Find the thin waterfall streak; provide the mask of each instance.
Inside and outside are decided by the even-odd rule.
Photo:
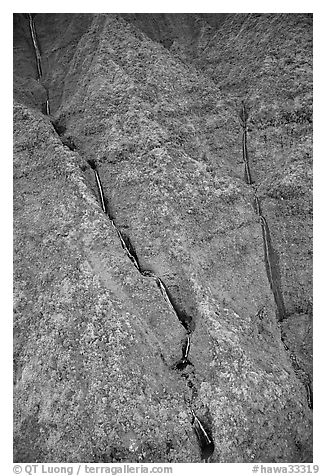
[[[128,249],[126,244],[119,229],[116,227],[115,227],[119,238],[123,248],[127,253],[129,255]]]
[[[107,213],[104,197],[102,186],[97,170],[94,170],[95,175],[99,192],[100,196],[101,203],[102,209],[104,213]]]
[[[265,249],[266,256],[266,260],[268,265],[268,269],[270,274],[270,278],[272,283],[272,289],[276,289],[273,275],[272,270],[271,255],[270,248],[268,240],[267,228],[267,224],[266,220],[264,216],[260,215],[260,218],[262,222],[263,238]]]
[[[247,143],[247,137],[245,128],[244,127],[242,141],[243,159],[245,166],[245,171],[246,181],[248,185],[252,185],[252,179],[249,164],[248,158]]]
[[[50,111],[49,100],[48,98],[46,101],[46,114],[49,115],[50,115]]]
[[[138,271],[140,272],[140,268],[138,263],[134,256],[127,250],[127,253],[130,259]]]
[[[168,296],[165,286],[161,279],[158,276],[156,279],[156,282],[163,296],[168,303],[173,312],[178,316],[174,307]]]
[[[243,159],[246,164],[248,158],[247,154],[246,139],[246,133],[244,129],[243,134],[242,141],[243,155]]]
[[[34,20],[31,14],[27,14],[29,15],[29,21],[30,31],[34,48],[34,52],[36,57],[37,68],[39,80],[42,76],[41,57],[41,56],[37,41],[37,37],[36,32]]]
[[[208,435],[200,421],[197,416],[194,416],[194,419],[196,423],[199,427],[201,431],[201,432],[208,444],[210,444],[212,441]]]
[[[252,185],[252,180],[250,171],[248,163],[245,163],[245,170],[246,180],[248,184],[248,185]]]
[[[244,147],[245,159],[248,164],[248,157],[247,140],[247,133],[245,129],[243,134],[244,136]]]
[[[184,359],[187,359],[189,354],[190,346],[190,337],[191,336],[187,335],[187,344],[184,355]]]
[[[273,280],[272,271],[271,259],[269,247],[268,242],[266,225],[266,221],[264,217],[262,216],[260,216],[261,222],[262,220],[263,239],[266,257],[267,265],[268,263],[268,268],[270,275],[271,282]]]
[[[261,224],[263,232],[263,237],[264,243],[267,243],[267,226],[265,217],[262,215],[259,216],[259,217],[261,221]]]
[[[126,248],[126,245],[122,237],[121,233],[118,228],[114,225],[113,225],[115,228],[117,232],[119,238],[124,249]]]
[[[121,233],[115,225],[114,225],[116,229],[118,235],[122,246],[129,258],[137,269],[139,272],[140,270],[140,268],[138,263],[134,256],[131,254],[125,241]]]
[[[214,453],[214,445],[213,441],[207,432],[199,419],[195,414],[191,408],[191,410],[193,417],[192,425],[197,437],[200,447],[202,455],[202,458],[205,462],[209,460],[210,456]]]
[[[37,43],[36,36],[34,21],[34,20],[31,14],[29,14],[29,23],[31,35],[34,47],[36,58],[40,57],[40,55]]]

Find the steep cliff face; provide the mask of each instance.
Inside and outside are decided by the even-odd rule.
[[[288,321],[282,327],[285,342],[295,350],[302,367],[312,376],[312,177],[312,15],[306,14],[247,14],[227,15],[220,27],[212,34],[208,32],[206,45],[194,60],[197,67],[205,71],[218,85],[225,96],[245,100],[250,110],[248,139],[251,168],[255,186],[271,231],[273,246],[276,251],[279,274]]]
[[[245,100],[249,109],[249,151],[252,175],[270,222],[274,240],[279,256],[282,282],[288,313],[311,313],[312,277],[311,259],[312,201],[311,193],[312,177],[312,16],[300,14],[241,14],[211,16],[216,20],[208,24],[204,15],[180,16],[161,14],[147,15],[127,15],[128,20],[134,22],[153,38],[160,42],[159,33],[164,27],[170,38],[175,38],[172,49],[178,57],[189,62],[213,81],[221,91],[223,99],[233,106]],[[242,173],[242,163],[239,170],[235,160],[231,168]],[[177,20],[186,26],[179,29],[182,33],[178,36]],[[156,37],[152,31],[157,24]],[[236,127],[230,123],[233,134]],[[212,162],[214,167],[215,155]]]
[[[38,79],[28,15],[14,14],[14,98],[15,280],[15,461],[141,461],[200,462],[202,457],[212,462],[287,461],[310,461],[312,457],[310,391],[312,374],[311,348],[311,187],[309,161],[311,156],[310,75],[310,17],[305,15],[219,16],[192,15],[38,14],[33,18],[42,61],[42,76]],[[270,229],[278,286],[283,294],[286,316],[280,324],[266,268],[266,246],[259,217],[252,203],[258,198]],[[255,186],[245,183],[239,114],[242,99],[248,106],[248,148]],[[195,436],[197,417],[215,446],[206,445]],[[273,51],[278,51],[273,69],[273,87],[269,87],[268,63]],[[292,58],[295,64],[283,75],[277,58]],[[256,66],[257,47],[263,56],[264,74],[258,74]],[[293,87],[301,71],[304,78],[302,89]],[[238,59],[230,61],[231,44]],[[169,296],[160,293],[160,279]],[[289,55],[277,50],[281,42]],[[120,245],[131,242],[127,253]],[[127,257],[136,256],[136,267]],[[190,362],[179,365],[185,355]]]

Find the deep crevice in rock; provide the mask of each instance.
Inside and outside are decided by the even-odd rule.
[[[58,122],[59,121],[54,121],[50,122],[52,123],[54,129],[58,135],[63,145],[67,147],[72,151],[76,150],[76,146],[73,139],[69,136],[68,135],[66,136],[64,135],[66,131],[66,127]]]

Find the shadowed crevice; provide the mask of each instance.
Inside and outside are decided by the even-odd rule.
[[[73,139],[69,136],[64,135],[66,131],[66,126],[58,121],[51,121],[52,125],[54,129],[58,135],[63,145],[67,147],[72,151],[76,150],[76,146]]]
[[[54,121],[52,121],[53,128],[54,128],[57,134],[61,137],[66,131],[66,125],[60,121],[58,120]],[[88,161],[90,165],[90,161]]]

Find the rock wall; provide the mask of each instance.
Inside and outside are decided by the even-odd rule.
[[[284,74],[274,69],[273,90],[267,88],[268,73],[262,79],[253,62],[269,25],[268,49],[264,48],[264,65],[281,42],[296,62],[309,51],[309,15],[229,15],[207,19],[204,15],[35,14],[34,20],[42,61],[42,76],[39,80],[27,14],[15,14],[14,19],[14,94],[15,356],[15,460],[25,462],[110,462],[119,461],[142,462],[279,462],[312,461],[311,406],[307,397],[307,381],[311,381],[311,187],[309,161],[311,154],[311,121],[296,122],[296,117],[309,117],[310,105],[301,105],[302,97],[311,91],[309,65],[304,65],[305,91],[292,89],[299,67],[288,68],[288,81],[283,91]],[[257,193],[270,228],[287,318],[280,323],[266,270],[262,229],[252,201]],[[250,164],[256,187],[249,186],[244,179],[239,112],[241,99],[249,105],[248,142]],[[152,277],[138,271],[123,248],[113,224],[131,244],[141,271],[147,270],[162,280],[178,313],[174,313]],[[210,454],[196,433],[197,418],[215,445]],[[99,185],[89,161],[96,166],[108,212],[103,214]],[[245,64],[255,81],[244,82],[237,77]],[[239,56],[236,63],[227,58],[231,43]],[[190,342],[187,366],[177,366]],[[292,92],[293,100],[276,99],[281,91]],[[231,87],[224,78],[238,78]],[[278,25],[287,25],[288,37]]]

